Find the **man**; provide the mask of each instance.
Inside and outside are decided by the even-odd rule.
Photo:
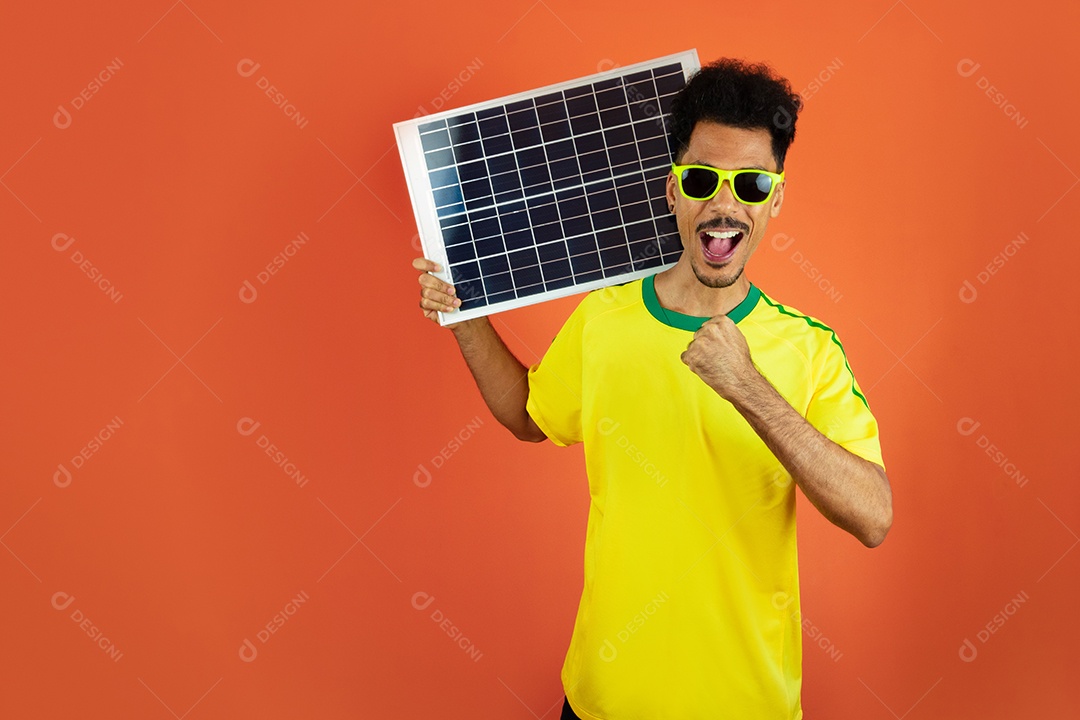
[[[583,442],[591,497],[585,553],[585,584],[561,677],[567,697],[562,717],[589,720],[801,719],[801,633],[795,515],[795,484],[824,516],[871,548],[881,544],[892,523],[892,494],[883,466],[876,424],[835,333],[822,323],[776,301],[752,284],[744,270],[784,199],[783,165],[802,100],[767,67],[722,59],[697,72],[673,102],[671,130],[675,164],[667,182],[667,200],[676,218],[684,249],[676,265],[653,276],[589,293],[575,309],[540,362],[527,369],[507,349],[486,318],[450,325],[485,400],[498,420],[523,441]],[[429,318],[458,306],[452,288],[430,274],[436,265],[420,258],[421,306]]]

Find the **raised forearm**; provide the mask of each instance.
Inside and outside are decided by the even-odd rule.
[[[495,418],[519,439],[535,442],[541,441],[547,438],[528,414],[526,408],[529,390],[527,376],[528,368],[521,363],[505,345],[487,318],[483,317],[450,326],[465,360],[487,405]]]
[[[879,466],[853,454],[823,435],[792,407],[760,373],[754,371],[741,384],[731,401],[784,466],[812,504],[831,522],[852,534],[868,547],[875,547],[883,541],[892,523],[892,496],[887,477]]]

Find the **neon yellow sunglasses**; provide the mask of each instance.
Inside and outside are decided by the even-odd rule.
[[[784,180],[784,174],[755,169],[725,170],[703,165],[680,165],[672,164],[672,171],[675,175],[679,189],[684,197],[697,201],[708,201],[717,195],[726,178],[734,196],[740,203],[751,205],[763,204],[769,200],[778,184]]]

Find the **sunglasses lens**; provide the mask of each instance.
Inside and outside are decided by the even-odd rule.
[[[682,172],[681,182],[683,193],[691,199],[701,199],[709,197],[716,190],[719,177],[716,172],[702,168],[688,168]]]
[[[762,173],[751,171],[736,173],[734,180],[735,195],[744,203],[761,203],[769,197],[774,182],[771,177]]]

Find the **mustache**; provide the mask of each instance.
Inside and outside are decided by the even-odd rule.
[[[741,232],[745,235],[748,234],[748,228],[743,224],[731,218],[725,217],[717,217],[706,221],[700,224],[695,232],[699,233],[711,230],[737,230]]]

